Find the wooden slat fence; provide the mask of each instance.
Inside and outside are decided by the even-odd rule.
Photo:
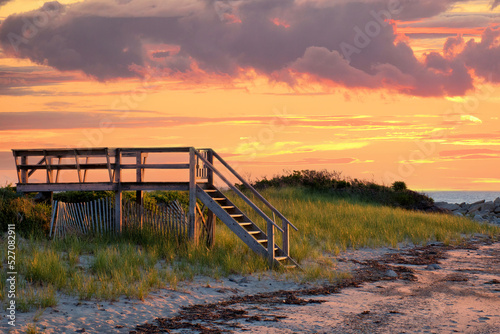
[[[53,208],[50,232],[50,237],[63,237],[70,234],[99,234],[112,233],[116,232],[116,228],[114,216],[114,200],[111,198],[102,198],[90,202],[72,203],[67,203],[59,201],[54,201],[52,207]],[[167,205],[153,205],[145,207],[141,206],[136,203],[124,199],[122,204],[124,229],[141,229],[146,228],[157,233],[179,237],[187,236],[187,217],[183,209],[177,201],[172,202]]]
[[[142,206],[133,201],[125,200],[123,202],[123,229],[148,229],[157,233],[177,237],[187,237],[188,229],[188,219],[185,212],[177,200],[173,201],[168,204],[152,205],[147,205]]]

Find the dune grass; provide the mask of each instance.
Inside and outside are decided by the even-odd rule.
[[[215,245],[209,250],[202,244],[195,246],[185,241],[161,237],[146,231],[136,231],[117,236],[110,235],[99,237],[71,237],[53,241],[38,237],[18,240],[17,263],[20,281],[19,294],[23,311],[39,307],[45,307],[57,304],[57,291],[76,296],[83,300],[95,299],[116,300],[123,296],[131,298],[143,299],[153,290],[164,287],[176,288],[179,282],[192,279],[198,274],[216,278],[236,274],[246,275],[252,273],[262,274],[268,270],[266,259],[257,256],[223,224],[218,221]],[[467,219],[441,214],[429,214],[382,206],[351,198],[336,197],[326,192],[317,192],[298,187],[267,188],[261,193],[295,225],[299,228],[298,232],[291,231],[291,256],[298,261],[306,264],[303,271],[296,271],[290,276],[301,281],[322,280],[335,280],[345,276],[337,272],[331,256],[349,248],[390,246],[397,247],[402,244],[422,244],[432,240],[447,243],[457,243],[467,237],[477,233],[488,235],[498,239],[500,235],[500,228],[491,225],[477,223]],[[0,250],[2,279],[0,299],[5,303],[5,250]],[[240,199],[232,198],[239,206],[245,207]],[[258,221],[257,217],[249,212],[250,216]]]
[[[313,191],[298,187],[287,187],[283,188],[268,188],[260,192],[267,199],[298,228],[299,232],[291,231],[291,255],[299,261],[309,258],[321,258],[323,253],[331,253],[336,254],[349,248],[374,247],[397,247],[402,244],[422,244],[432,240],[447,243],[456,243],[476,233],[496,237],[500,236],[500,228],[492,225],[478,223],[466,218],[442,214],[434,214],[389,207],[371,203],[353,198],[344,198],[327,192]],[[232,200],[239,206],[244,207],[246,203],[232,195]],[[253,221],[262,221],[258,215],[248,210]],[[258,201],[250,194],[246,194],[256,202]]]

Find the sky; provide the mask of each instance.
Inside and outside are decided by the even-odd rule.
[[[17,183],[12,149],[32,148],[109,147],[159,147],[188,146],[213,148],[250,180],[294,170],[308,169],[338,171],[345,176],[389,185],[395,181],[404,181],[410,188],[420,190],[500,190],[500,1],[420,0],[242,0],[238,1],[202,0],[65,0],[49,2],[30,0],[0,0],[0,184]]]

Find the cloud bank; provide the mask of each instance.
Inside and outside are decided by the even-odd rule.
[[[362,1],[296,1],[292,0],[202,1],[183,1],[180,7],[178,3],[156,0],[137,1],[93,0],[66,6],[51,1],[36,11],[9,16],[0,27],[0,44],[6,54],[48,65],[62,71],[80,71],[100,81],[141,76],[152,67],[167,77],[204,75],[236,78],[249,69],[272,80],[298,86],[312,80],[326,85],[368,89],[387,89],[405,94],[424,96],[462,95],[474,87],[472,74],[500,83],[500,60],[499,29],[486,29],[480,42],[451,38],[442,53],[429,53],[424,61],[419,61],[408,44],[397,33],[394,20],[416,20],[435,16],[447,10],[455,1],[368,0]],[[447,45],[460,45],[460,53]]]

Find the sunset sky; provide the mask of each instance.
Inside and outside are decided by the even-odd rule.
[[[388,184],[396,180],[405,181],[410,188],[420,190],[500,190],[500,1],[420,0],[255,0],[227,1],[201,0],[96,0],[47,2],[31,0],[0,0],[0,185],[17,182],[11,149],[70,147],[157,147],[183,146],[211,147],[233,164],[247,177],[254,178],[296,169],[324,169],[341,171],[343,175]]]

